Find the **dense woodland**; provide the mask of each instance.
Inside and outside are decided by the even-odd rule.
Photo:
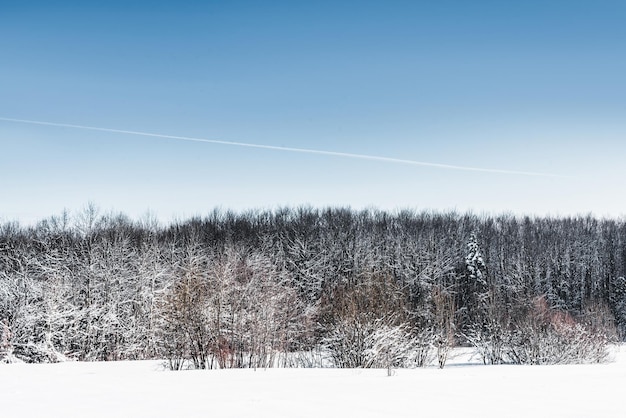
[[[0,359],[29,361],[102,360],[166,358],[173,369],[190,366],[201,368],[293,366],[380,367],[420,366],[435,359],[443,368],[450,346],[473,345],[486,363],[519,363],[536,364],[603,360],[606,344],[626,334],[626,222],[589,217],[545,218],[425,212],[302,208],[240,213],[215,211],[209,215],[163,226],[148,217],[136,222],[122,215],[101,215],[92,204],[79,214],[53,217],[27,228],[11,222],[0,226]]]

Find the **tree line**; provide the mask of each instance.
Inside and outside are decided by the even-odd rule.
[[[622,220],[587,217],[522,217],[430,212],[362,210],[304,207],[239,213],[215,210],[208,215],[162,225],[152,219],[132,220],[122,214],[102,214],[91,204],[78,214],[54,216],[28,227],[9,222],[0,225],[0,358],[26,361],[103,360],[166,358],[172,368],[188,367],[205,368],[331,365],[338,367],[409,367],[435,361],[443,368],[452,345],[473,345],[486,363],[513,362],[535,364],[602,360],[608,343],[626,335],[626,223]]]

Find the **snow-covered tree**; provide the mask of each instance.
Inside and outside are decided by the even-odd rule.
[[[469,279],[475,281],[477,288],[484,287],[488,284],[487,283],[485,275],[486,267],[478,242],[476,233],[472,233],[467,244],[468,253],[465,258],[465,265]]]
[[[457,297],[457,304],[461,317],[462,328],[466,333],[470,328],[482,327],[488,313],[488,307],[490,294],[487,282],[486,265],[481,252],[476,234],[472,233],[467,244],[467,254],[464,259],[463,267],[458,276],[457,288],[455,292]]]

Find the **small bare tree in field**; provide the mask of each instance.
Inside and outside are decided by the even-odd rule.
[[[2,320],[4,321],[0,321],[0,363],[5,362],[10,364],[13,360],[12,333],[7,320]]]
[[[213,347],[219,334],[209,310],[212,293],[207,274],[207,257],[202,255],[200,249],[196,247],[188,250],[186,254],[181,257],[178,268],[174,271],[169,285],[161,291],[156,306],[158,321],[157,332],[162,354],[168,359],[170,368],[176,370],[185,367],[186,363],[190,362],[189,366],[196,368],[212,368],[214,364]]]
[[[436,285],[432,291],[432,297],[435,322],[435,342],[437,354],[438,367],[443,369],[447,361],[450,350],[454,345],[454,336],[456,331],[454,321],[456,313],[456,307],[454,301],[454,297],[447,291]]]

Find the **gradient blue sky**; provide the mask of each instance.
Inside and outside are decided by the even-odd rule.
[[[0,219],[28,222],[59,213],[65,208],[75,212],[92,200],[104,211],[121,211],[136,218],[150,210],[162,220],[207,213],[215,207],[239,210],[297,205],[427,209],[546,215],[592,214],[617,217],[626,213],[626,2],[622,1],[440,1],[312,1],[100,2],[16,2],[0,5],[0,117],[74,124],[202,138],[360,154],[483,168],[553,173],[564,177],[548,177],[453,170],[348,158],[239,147],[0,121]]]

